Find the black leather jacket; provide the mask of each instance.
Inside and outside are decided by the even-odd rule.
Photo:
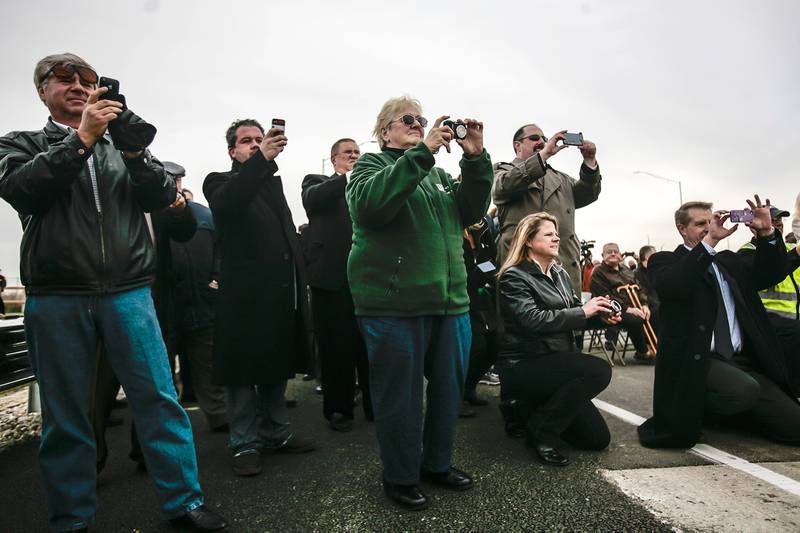
[[[0,195],[19,213],[24,229],[21,248],[21,280],[30,294],[90,294],[118,292],[149,285],[155,271],[155,252],[143,213],[167,207],[175,198],[175,184],[158,161],[147,153],[141,158],[125,159],[113,146],[107,136],[99,140],[92,149],[86,150],[75,132],[69,133],[49,120],[43,130],[10,133],[0,139]],[[92,155],[97,183],[96,199],[87,161]]]
[[[509,363],[519,359],[532,358],[554,352],[578,352],[574,339],[573,331],[595,326],[595,320],[587,320],[581,306],[581,300],[573,291],[569,276],[561,266],[555,264],[551,267],[552,279],[543,273],[535,263],[526,261],[506,271],[499,280],[500,310],[505,327],[501,342],[499,357]]]

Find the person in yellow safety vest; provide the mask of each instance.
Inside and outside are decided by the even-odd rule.
[[[786,243],[786,247],[789,252],[796,252],[787,254],[787,277],[778,284],[760,292],[761,299],[768,313],[777,315],[794,320],[800,319],[800,300],[798,296],[798,282],[800,282],[800,250],[793,244]],[[782,218],[789,215],[789,211],[784,211],[772,206],[771,211],[773,226],[779,232],[783,233],[783,223]],[[755,249],[754,239],[740,247],[739,251],[744,254],[748,252],[754,253]]]
[[[800,338],[800,302],[798,286],[800,282],[800,246],[786,243],[787,252],[786,278],[776,285],[760,292],[760,297],[766,309],[769,320],[775,331],[783,348],[788,371],[791,379],[796,386],[800,386]],[[783,235],[783,218],[791,214],[772,205],[771,214],[773,227]],[[750,255],[755,255],[755,238],[741,247],[737,253],[745,256]]]

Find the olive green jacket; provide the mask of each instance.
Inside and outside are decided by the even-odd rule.
[[[494,168],[493,200],[498,209],[501,234],[498,250],[498,264],[502,265],[519,221],[527,215],[538,212],[545,211],[558,218],[561,241],[559,260],[562,266],[569,274],[573,287],[581,288],[580,255],[580,242],[575,231],[575,210],[590,204],[598,198],[601,188],[601,178],[599,167],[593,170],[583,164],[580,169],[580,180],[576,180],[565,173],[556,170],[543,162],[538,153],[525,160],[515,158],[511,163],[497,163]]]

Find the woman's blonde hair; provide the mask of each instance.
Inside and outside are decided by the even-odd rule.
[[[799,193],[796,199],[794,217],[795,219],[800,218],[800,193]]]
[[[401,110],[405,110],[411,108],[418,114],[422,113],[421,105],[419,101],[407,95],[402,96],[390,99],[384,103],[377,117],[373,132],[373,134],[382,150],[386,143],[382,137],[383,132],[388,128],[392,121]]]
[[[525,244],[536,235],[545,221],[552,222],[558,232],[558,222],[556,218],[545,211],[528,215],[519,222],[515,230],[507,257],[500,269],[497,276],[499,278],[509,269],[523,262],[526,258],[527,253]]]

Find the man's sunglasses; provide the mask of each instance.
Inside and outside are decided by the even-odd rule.
[[[526,139],[535,142],[539,141],[541,139],[545,144],[548,140],[547,136],[541,135],[541,136],[537,134],[530,134],[532,135],[524,136],[516,139],[514,140],[520,142]]]
[[[415,120],[419,122],[420,126],[424,128],[428,125],[428,121],[425,117],[421,116],[417,116],[410,114],[404,114],[401,118],[393,120],[392,122],[396,122],[397,120],[401,120],[404,124],[410,126],[414,124]]]
[[[83,83],[94,85],[98,82],[98,74],[93,70],[91,68],[69,63],[71,64],[63,64],[55,65],[46,72],[43,79],[47,79],[51,74],[61,81],[68,82],[72,81],[76,72]]]

